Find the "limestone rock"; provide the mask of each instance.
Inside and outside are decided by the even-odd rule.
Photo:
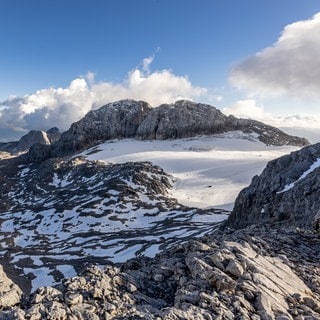
[[[10,279],[9,279],[4,271],[2,266],[0,264],[0,310],[3,308],[14,306],[20,303],[22,295],[22,290]]]
[[[152,108],[146,102],[130,100],[122,100],[120,101],[108,104],[96,110],[91,111],[83,118],[77,122],[73,123],[68,131],[65,132],[54,146],[52,152],[52,156],[59,156],[71,153],[94,145],[99,142],[111,139],[132,138],[135,136],[138,127]]]
[[[320,209],[319,195],[320,183],[320,143],[307,147],[269,162],[267,166],[260,176],[255,176],[249,186],[241,191],[235,202],[234,209],[228,220],[227,225],[233,228],[241,228],[252,224],[273,223],[279,223],[291,226],[295,226],[309,228],[313,225],[317,229],[318,221],[317,215]]]
[[[227,116],[213,106],[184,100],[180,100],[172,104],[164,104],[151,110],[137,129],[136,138],[141,139],[157,139],[159,140],[191,137],[199,135],[217,134],[231,131],[240,130],[247,133],[255,133],[258,139],[268,145],[285,145],[285,144],[302,146],[310,143],[307,140],[302,138],[291,136],[276,128],[257,121],[245,119],[239,119],[233,116]]]
[[[292,145],[303,146],[310,143],[305,139],[289,135],[276,128],[257,121],[237,118],[233,116],[227,116],[213,106],[184,100],[178,101],[173,104],[164,104],[154,108],[145,102],[126,99],[108,104],[98,109],[90,111],[85,117],[71,125],[70,129],[62,134],[57,141],[56,128],[51,129],[46,133],[47,137],[55,137],[55,142],[50,149],[37,156],[28,157],[32,159],[44,160],[50,157],[58,157],[69,155],[107,140],[128,138],[147,139],[171,139],[191,137],[199,135],[206,135],[224,133],[231,131],[241,131],[252,135],[256,138],[268,145]],[[5,151],[0,145],[0,150]]]
[[[225,233],[218,231],[200,240],[189,242],[161,253],[154,258],[138,257],[118,267],[107,265],[103,270],[93,265],[89,265],[76,277],[66,280],[57,288],[40,288],[20,305],[0,311],[0,318],[7,319],[101,319],[153,319],[157,320],[188,319],[206,320],[211,319],[320,319],[320,286],[318,282],[320,271],[319,259],[320,249],[320,241],[318,234],[296,229],[289,229],[261,226]],[[217,257],[224,268],[218,268],[213,257]]]

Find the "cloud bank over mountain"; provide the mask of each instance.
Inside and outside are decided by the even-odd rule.
[[[317,102],[320,97],[320,45],[320,12],[308,20],[299,21],[286,26],[279,38],[272,46],[268,47],[234,66],[231,70],[229,79],[232,86],[240,90],[234,100],[227,106],[224,98],[229,94],[226,90],[223,95],[215,89],[196,86],[186,76],[176,75],[173,71],[166,69],[151,71],[151,65],[157,52],[141,61],[140,65],[129,72],[126,78],[122,81],[115,83],[108,81],[96,81],[94,73],[89,73],[85,76],[72,80],[66,88],[45,88],[23,97],[12,96],[5,101],[0,102],[0,141],[21,136],[31,129],[47,129],[56,126],[65,131],[72,122],[79,120],[89,111],[111,102],[128,98],[147,101],[154,106],[164,103],[170,103],[182,99],[209,103],[223,109],[225,113],[245,118],[253,118],[275,126],[286,127],[305,127],[313,130],[320,127],[320,115]],[[230,91],[231,97],[235,91]]]
[[[58,127],[62,130],[66,130],[71,123],[78,120],[91,110],[113,101],[129,98],[148,101],[151,105],[156,106],[162,103],[170,103],[180,99],[196,100],[207,93],[207,89],[195,86],[190,82],[187,76],[180,76],[176,75],[170,70],[165,69],[151,72],[150,67],[153,60],[153,56],[144,59],[141,68],[137,68],[129,72],[127,77],[122,83],[102,82],[96,82],[94,74],[89,73],[84,77],[80,77],[71,81],[70,85],[65,88],[49,88],[39,90],[32,94],[21,97],[14,96],[0,103],[0,138],[4,140],[7,136],[20,135],[31,129],[48,129],[54,126]]]

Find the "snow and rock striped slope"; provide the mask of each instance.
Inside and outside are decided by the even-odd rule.
[[[28,275],[32,289],[59,282],[64,276],[72,276],[88,262],[104,264],[108,261],[121,262],[140,255],[153,256],[159,251],[192,238],[212,232],[222,220],[226,219],[228,213],[225,209],[230,210],[237,194],[243,186],[248,185],[252,176],[260,172],[268,160],[291,151],[295,147],[267,147],[253,136],[234,131],[226,135],[208,136],[186,139],[159,141],[113,140],[96,146],[81,153],[64,159],[49,159],[39,164],[22,162],[20,158],[3,162],[1,190],[2,194],[0,251],[6,264],[16,267],[21,274]]]
[[[124,100],[112,103],[90,112],[82,119],[74,124],[53,144],[34,144],[28,153],[17,158],[2,161],[0,165],[1,217],[0,252],[3,256],[2,263],[18,268],[21,274],[27,275],[32,287],[58,282],[65,276],[69,276],[88,262],[104,264],[108,261],[118,262],[142,255],[152,256],[160,250],[194,237],[203,235],[215,229],[218,223],[227,217],[227,211],[232,209],[234,200],[239,191],[250,182],[252,176],[261,172],[267,161],[308,143],[305,139],[289,136],[277,129],[255,121],[228,117],[212,106],[184,101],[152,108],[144,101]]]

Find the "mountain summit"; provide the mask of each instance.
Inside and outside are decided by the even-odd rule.
[[[62,134],[60,139],[50,147],[42,149],[39,157],[39,147],[32,148],[29,155],[30,161],[39,161],[51,157],[58,157],[71,154],[110,139],[117,139],[132,138],[144,140],[158,140],[184,138],[237,131],[256,134],[257,139],[268,145],[283,145],[304,146],[309,144],[308,140],[287,134],[276,128],[254,120],[237,118],[233,116],[227,116],[213,106],[184,100],[178,101],[172,104],[163,104],[153,109],[147,102],[126,99],[108,104],[96,110],[90,111],[85,117],[71,125],[70,129]]]

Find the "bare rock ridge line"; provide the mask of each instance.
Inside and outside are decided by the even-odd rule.
[[[249,225],[256,224],[271,223],[288,225],[303,228],[310,228],[315,227],[320,231],[320,217],[319,213],[320,207],[319,195],[320,185],[320,143],[307,147],[269,162],[265,169],[260,175],[253,178],[251,183],[248,187],[241,191],[236,200],[234,208],[228,220],[228,225],[234,228],[245,227]]]
[[[60,139],[61,134],[58,128],[54,127],[47,131],[37,130],[32,130],[25,135],[18,141],[6,143],[0,143],[0,151],[4,151],[12,153],[18,153],[28,151],[32,145],[36,144],[36,143],[44,145],[48,145],[52,144]]]
[[[62,133],[61,138],[50,146],[40,147],[36,145],[32,147],[28,155],[29,161],[40,161],[50,157],[58,157],[68,155],[107,140],[113,139],[132,138],[144,140],[186,138],[201,135],[215,134],[238,130],[248,133],[256,133],[259,140],[269,145],[289,145],[302,146],[310,144],[306,139],[289,135],[276,128],[254,120],[241,119],[231,116],[227,116],[213,106],[182,100],[172,104],[164,104],[153,109],[147,102],[130,100],[121,100],[104,106],[97,110],[90,111],[86,116],[77,122],[73,123],[68,131]]]

